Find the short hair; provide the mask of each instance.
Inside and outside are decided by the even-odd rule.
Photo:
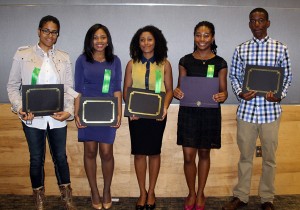
[[[39,25],[39,29],[43,29],[41,28],[48,22],[52,22],[57,25],[58,29],[58,34],[60,30],[60,24],[59,20],[55,17],[50,15],[48,15],[44,17],[40,20]]]
[[[264,13],[265,15],[267,20],[269,20],[269,15],[267,11],[263,8],[256,8],[252,10],[249,14],[249,19],[251,15],[252,14],[256,12]]]
[[[98,23],[99,24],[95,24],[89,28],[86,34],[84,42],[84,48],[83,53],[86,57],[86,60],[91,63],[95,62],[94,61],[93,55],[94,51],[94,46],[93,42],[94,36],[97,30],[102,29],[105,33],[107,36],[108,41],[107,45],[108,44],[105,48],[105,57],[106,61],[111,62],[113,62],[114,58],[114,54],[113,53],[114,49],[112,41],[111,35],[107,27],[103,25]]]
[[[154,55],[156,63],[159,64],[163,63],[166,58],[167,58],[167,53],[168,49],[167,46],[167,42],[161,30],[156,27],[152,25],[148,25],[144,27],[139,29],[134,35],[131,41],[130,46],[130,55],[134,62],[138,61],[142,61],[141,60],[143,53],[140,47],[139,43],[140,37],[143,32],[148,32],[152,34],[155,40]]]
[[[202,21],[200,22],[195,26],[194,31],[194,37],[196,34],[196,32],[199,27],[204,26],[205,26],[210,29],[210,33],[211,31],[213,38],[215,35],[215,29],[214,25],[210,22],[206,21]],[[214,40],[211,45],[211,51],[215,54],[217,54],[217,46],[215,40]],[[195,43],[194,44],[194,53],[197,49],[197,47]]]

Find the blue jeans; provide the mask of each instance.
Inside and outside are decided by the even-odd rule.
[[[54,164],[55,172],[57,179],[58,185],[66,184],[70,184],[70,175],[69,168],[67,160],[66,151],[66,146],[67,126],[62,128],[50,129],[48,124],[47,130],[43,130],[29,127],[22,123],[24,132],[26,137],[29,149],[30,155],[30,175],[32,186],[32,188],[36,188],[44,186],[44,167],[46,147],[46,137],[48,138],[48,142],[52,159]]]

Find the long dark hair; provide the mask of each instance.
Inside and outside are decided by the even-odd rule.
[[[211,31],[213,38],[215,35],[215,28],[213,24],[207,21],[202,21],[200,22],[195,26],[194,31],[194,37],[196,34],[196,32],[199,27],[204,26],[205,26],[210,29],[210,33]],[[217,46],[215,40],[214,40],[211,45],[211,50],[216,56],[217,52]],[[194,53],[197,49],[197,47],[195,43],[194,44]]]
[[[94,61],[93,55],[94,51],[93,43],[94,35],[98,29],[102,29],[106,34],[108,39],[108,46],[106,46],[105,51],[105,57],[106,61],[111,62],[113,62],[114,58],[113,50],[114,50],[111,36],[109,31],[107,27],[101,24],[94,24],[94,25],[90,27],[86,34],[84,42],[84,48],[83,53],[86,57],[87,61],[93,63]]]
[[[143,32],[148,32],[152,34],[155,40],[154,54],[155,60],[157,64],[161,64],[167,57],[167,53],[168,49],[167,46],[167,42],[161,30],[156,27],[152,25],[148,25],[144,27],[139,29],[134,35],[131,41],[130,46],[130,55],[134,62],[139,61],[141,60],[143,53],[141,49],[140,48],[139,43],[140,37]]]

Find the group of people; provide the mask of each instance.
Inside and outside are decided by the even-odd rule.
[[[161,119],[144,119],[133,115],[128,117],[131,142],[131,153],[134,157],[134,163],[140,194],[135,206],[135,210],[156,209],[155,188],[160,169],[162,141],[167,119],[167,110],[174,96],[180,101],[185,96],[179,85],[182,77],[207,77],[208,73],[219,80],[219,91],[212,96],[214,101],[220,105],[216,108],[205,108],[180,106],[178,117],[177,144],[182,146],[184,162],[184,172],[189,192],[183,205],[183,210],[204,210],[206,198],[204,191],[210,167],[210,149],[221,149],[221,111],[220,106],[227,98],[227,62],[217,54],[214,25],[207,21],[199,22],[194,29],[194,47],[193,52],[182,57],[179,62],[179,73],[177,86],[173,92],[172,67],[167,58],[167,42],[161,30],[151,24],[141,28],[134,34],[130,44],[130,54],[131,60],[127,63],[124,79],[123,94],[121,89],[122,71],[120,59],[115,55],[112,39],[108,28],[101,24],[96,24],[89,28],[85,36],[83,52],[76,60],[75,71],[75,89],[73,89],[73,77],[71,64],[68,54],[54,47],[59,35],[60,27],[58,19],[52,16],[45,16],[40,21],[37,32],[40,39],[36,45],[19,48],[14,57],[7,88],[13,111],[19,115],[27,141],[30,155],[30,175],[35,203],[37,209],[44,209],[44,177],[45,143],[47,136],[58,184],[65,209],[76,209],[72,197],[72,191],[66,149],[67,120],[75,119],[78,130],[78,141],[84,143],[84,167],[91,191],[91,204],[94,209],[110,209],[113,203],[110,190],[114,169],[113,143],[118,129],[121,123],[122,107],[122,96],[126,104],[127,89],[131,87],[152,90],[157,86],[156,71],[160,71],[161,78],[160,89],[166,94],[163,106],[163,114]],[[262,173],[259,190],[263,210],[274,210],[274,181],[276,164],[275,155],[278,142],[278,131],[281,113],[280,102],[286,95],[292,78],[290,61],[287,47],[281,43],[270,38],[266,33],[270,23],[267,10],[258,7],[250,12],[249,25],[254,38],[239,45],[234,52],[229,75],[233,91],[239,102],[237,114],[237,143],[241,154],[238,166],[238,182],[233,191],[233,199],[223,206],[223,210],[233,210],[246,205],[249,199],[252,163],[257,138],[259,135],[262,145]],[[36,84],[64,84],[64,110],[49,116],[38,117],[22,110],[22,96],[20,92],[21,86],[31,84],[35,77]],[[242,85],[246,64],[254,65],[284,67],[284,78],[281,98],[276,98],[271,91],[263,97],[257,96],[255,91],[242,92]],[[80,97],[116,97],[118,101],[117,114],[117,123],[113,126],[83,126],[79,115]],[[99,192],[97,181],[97,158],[99,152],[103,179],[103,193]],[[107,84],[106,74],[109,70],[109,91],[103,91],[103,85]],[[145,186],[148,167],[149,187]],[[194,186],[198,175],[198,187]],[[197,154],[199,161],[195,163]]]

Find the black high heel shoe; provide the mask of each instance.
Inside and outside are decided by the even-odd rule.
[[[152,204],[146,204],[146,210],[152,210],[156,208],[156,203],[155,202]]]
[[[143,205],[136,205],[136,208],[134,209],[139,210],[144,210],[145,206],[146,205],[141,206]]]
[[[156,208],[156,204],[155,193],[153,193],[154,199],[154,203],[153,204],[149,204],[148,202],[148,198],[147,196],[146,205],[146,210],[152,210]],[[149,197],[149,194],[148,195]]]
[[[146,191],[146,199],[144,205],[140,205],[136,204],[136,208],[134,209],[139,210],[144,210],[144,209],[146,206],[147,199],[148,195]]]

